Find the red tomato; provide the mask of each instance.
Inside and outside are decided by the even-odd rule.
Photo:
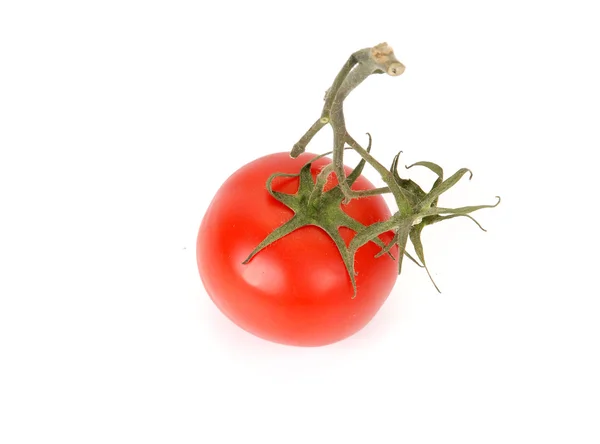
[[[360,330],[371,320],[385,301],[395,283],[397,276],[397,263],[389,255],[375,256],[382,249],[371,242],[358,249],[355,258],[357,294],[353,299],[353,289],[339,252],[331,238],[320,228],[306,225],[260,251],[247,265],[241,264],[254,248],[271,232],[293,216],[293,211],[270,195],[265,187],[266,179],[275,172],[298,173],[301,167],[316,155],[306,153],[293,160],[286,151],[262,157],[240,168],[221,186],[210,205],[201,224],[197,240],[197,259],[200,275],[207,292],[220,310],[236,324],[247,331],[270,341],[297,346],[320,346],[341,340]],[[381,195],[353,200],[343,207],[346,213],[365,225],[388,219],[391,213]],[[294,195],[298,187],[299,178],[277,178],[273,183],[273,190]],[[311,171],[314,177],[331,159],[323,158],[313,162]],[[352,188],[357,190],[374,188],[368,180],[360,176]],[[347,245],[354,235],[353,231],[344,228],[340,230]],[[386,233],[380,237],[385,243],[390,241],[393,233]],[[336,184],[332,174],[328,189]],[[397,248],[391,252],[397,256]]]

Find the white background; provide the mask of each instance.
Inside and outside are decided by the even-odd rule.
[[[231,2],[165,1],[39,2],[8,0],[0,8],[0,443],[506,443],[600,443],[600,299],[598,290],[597,155],[600,144],[600,33],[593,1],[325,2]],[[203,290],[195,265],[195,236],[204,211],[221,183],[243,163],[272,152],[287,151],[319,114],[323,93],[352,51],[388,40],[407,69],[402,77],[373,76],[346,101],[348,127],[361,141],[366,130],[374,134],[374,154],[386,164],[402,148],[404,165],[419,160],[437,161],[450,173],[466,165],[475,172],[472,182],[465,180],[440,201],[448,205],[490,203],[501,194],[502,205],[477,215],[489,233],[480,232],[470,221],[459,219],[428,229],[423,237],[430,267],[443,293],[438,295],[422,270],[408,264],[383,309],[364,330],[347,340],[322,348],[294,348],[268,343],[239,330],[218,311]],[[328,151],[330,134],[324,130],[311,147],[312,152]],[[432,175],[410,170],[411,177],[427,181]],[[376,182],[373,169],[365,174]]]

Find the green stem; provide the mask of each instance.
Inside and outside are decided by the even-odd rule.
[[[358,62],[357,54],[361,52],[359,51],[350,56],[337,75],[332,85],[326,93],[325,102],[320,118],[316,121],[294,146],[290,154],[294,158],[298,156],[305,151],[307,145],[318,132],[326,125],[330,122],[330,114],[332,105],[337,93],[345,79],[352,69]]]
[[[372,50],[368,49],[355,53],[359,64],[347,76],[332,102],[330,116],[330,123],[332,127],[334,136],[333,151],[333,160],[334,170],[337,176],[340,187],[345,197],[346,202],[355,197],[361,197],[361,193],[353,192],[346,182],[343,159],[343,148],[349,136],[345,124],[345,120],[343,112],[343,102],[352,91],[372,74],[381,70],[379,65],[370,55]],[[350,145],[356,149],[351,143]]]
[[[385,42],[372,48],[365,48],[352,54],[338,73],[326,94],[324,107],[320,119],[316,121],[294,146],[290,153],[291,157],[296,157],[305,150],[307,145],[312,139],[327,123],[331,124],[334,133],[333,166],[346,202],[353,198],[366,196],[364,193],[352,191],[347,183],[343,162],[344,145],[348,134],[345,125],[345,121],[343,113],[343,102],[353,90],[372,74],[386,72],[393,77],[399,75],[404,71],[404,67],[395,57],[392,50]],[[385,192],[379,189],[378,193]]]
[[[329,121],[330,117],[330,112],[339,90],[348,75],[361,58],[361,54],[366,50],[359,50],[351,55],[342,68],[336,76],[329,90],[327,91],[323,110],[321,116],[321,120],[325,121]]]
[[[322,119],[318,119],[300,139],[293,147],[290,153],[291,157],[295,158],[305,151],[307,145],[312,139],[327,123],[327,121],[324,122]]]
[[[407,215],[412,213],[412,207],[409,200],[404,191],[398,184],[394,178],[393,174],[388,170],[368,152],[361,147],[348,133],[346,139],[349,145],[355,150],[380,174],[382,179],[388,186],[394,196],[400,212],[403,215]]]

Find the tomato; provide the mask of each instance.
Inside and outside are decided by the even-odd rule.
[[[320,227],[304,226],[276,241],[261,251],[247,264],[242,263],[253,249],[270,233],[293,216],[293,211],[268,193],[264,183],[274,172],[295,173],[316,155],[305,153],[294,159],[286,151],[262,157],[240,168],[220,187],[206,212],[200,227],[197,242],[197,262],[201,278],[208,294],[220,310],[238,326],[255,335],[274,342],[299,346],[321,346],[341,340],[357,332],[371,320],[385,301],[396,281],[398,272],[396,261],[388,255],[375,256],[382,249],[371,241],[359,249],[355,257],[355,266],[357,291],[354,298],[350,279],[339,252],[332,239]],[[366,226],[390,218],[390,211],[381,195],[352,200],[342,208],[349,215]],[[293,195],[298,189],[299,178],[276,178],[272,183],[273,190]],[[323,167],[331,162],[327,157],[312,162],[311,172],[314,178]],[[351,187],[356,190],[372,189],[373,185],[361,175]],[[341,227],[340,232],[347,245],[355,234],[352,230]],[[391,232],[380,235],[382,241],[389,242],[393,236]],[[326,189],[335,186],[335,175],[331,175]],[[397,257],[397,247],[391,253]]]

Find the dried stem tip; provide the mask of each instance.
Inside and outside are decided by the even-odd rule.
[[[371,57],[377,65],[381,66],[388,75],[395,76],[401,75],[405,71],[405,66],[397,60],[393,52],[393,49],[385,42],[384,42],[371,48]]]

